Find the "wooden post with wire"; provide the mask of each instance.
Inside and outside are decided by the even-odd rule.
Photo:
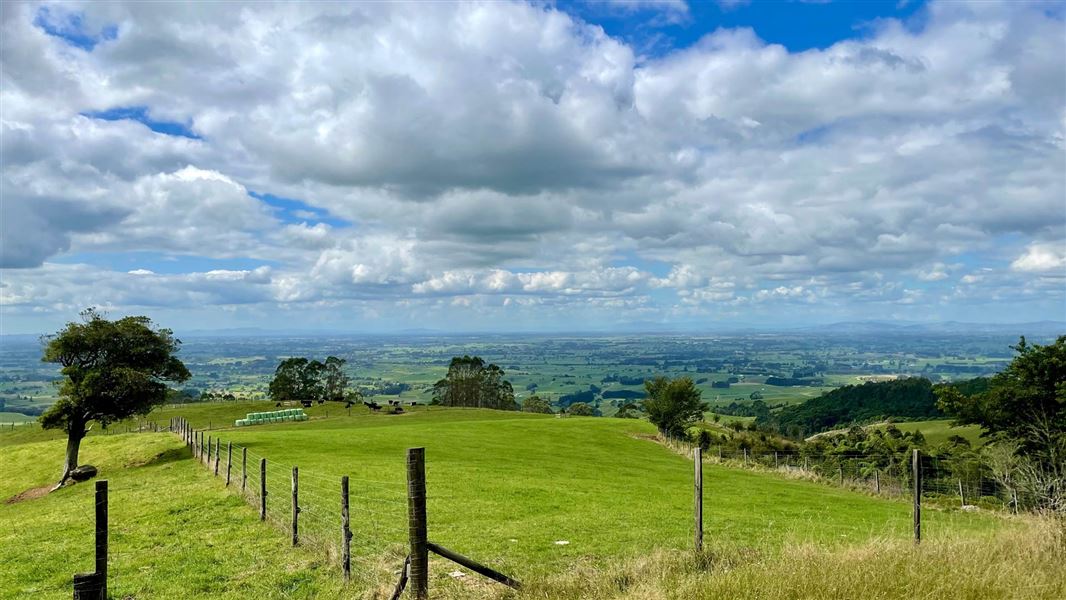
[[[879,469],[875,469],[874,473],[875,489],[875,494],[880,494],[881,490],[879,476]]]
[[[107,600],[108,548],[108,480],[96,480],[95,488],[95,572],[77,574],[73,575],[73,599],[78,600]]]
[[[266,482],[267,466],[265,458],[261,458],[260,463],[260,520],[265,522],[267,507],[267,493]]]
[[[922,487],[921,474],[920,453],[918,449],[913,449],[912,456],[913,500],[913,521],[914,543],[919,545],[921,538],[921,493]]]
[[[298,483],[299,479],[297,466],[292,466],[292,521],[291,525],[292,535],[292,546],[298,545],[299,536],[298,533],[298,516],[300,512],[298,501]]]
[[[775,470],[779,468],[779,460],[778,451],[774,450],[774,460]]]
[[[694,450],[694,499],[695,549],[697,553],[702,552],[703,548],[703,489],[702,460],[702,449],[697,446]]]
[[[961,506],[964,507],[966,506],[966,500],[962,481],[959,478],[958,483],[958,487],[960,498]]]
[[[226,488],[230,485],[231,480],[232,460],[232,441],[228,441],[227,454],[226,477]]]
[[[427,600],[429,596],[428,541],[426,507],[425,462],[425,448],[408,448],[407,455],[408,528],[410,548],[410,580],[415,600]]]
[[[350,543],[352,536],[350,528],[349,495],[349,476],[341,476],[341,513],[342,553],[342,568],[344,580],[346,583],[350,581],[351,573],[350,556]]]
[[[247,447],[243,447],[242,450],[241,478],[241,490],[242,494],[246,491],[247,477]]]
[[[214,463],[214,475],[217,477],[219,473],[220,459],[220,438],[216,438],[215,452]]]

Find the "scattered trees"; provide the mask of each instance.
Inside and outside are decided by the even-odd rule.
[[[515,400],[512,385],[503,379],[505,372],[495,364],[486,364],[482,358],[463,355],[463,357],[453,357],[446,376],[433,385],[433,403],[446,406],[490,408],[504,410],[519,410]]]
[[[47,343],[41,361],[60,364],[63,378],[59,382],[59,400],[41,416],[41,423],[45,429],[62,429],[68,437],[62,477],[54,489],[58,489],[69,479],[71,471],[77,468],[80,445],[94,420],[102,426],[134,416],[146,414],[167,401],[167,382],[183,382],[190,378],[190,372],[176,356],[181,344],[169,329],[154,329],[152,321],[145,316],[130,316],[112,322],[91,307],[81,313],[82,322],[70,322],[57,334],[43,338]]]
[[[665,377],[657,377],[645,381],[646,398],[643,405],[650,421],[657,427],[662,436],[674,438],[684,437],[687,427],[703,419],[703,413],[707,408],[707,404],[701,401],[701,393],[690,377],[683,377],[671,380]]]

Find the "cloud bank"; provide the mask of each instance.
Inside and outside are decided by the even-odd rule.
[[[799,53],[762,40],[755,29],[714,29],[694,45],[648,59],[591,24],[554,8],[520,3],[449,4],[3,4],[1,309],[8,331],[50,327],[90,304],[170,315],[181,324],[254,324],[279,318],[306,324],[503,328],[529,322],[576,328],[642,322],[705,324],[877,318],[1062,319],[1066,308],[1066,48],[1061,8],[1039,3],[929,3],[913,21],[882,20],[854,39]]]

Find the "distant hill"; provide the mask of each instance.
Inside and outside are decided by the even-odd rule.
[[[929,333],[949,333],[1031,335],[1060,335],[1066,332],[1066,322],[1049,320],[1021,323],[972,323],[952,321],[934,322],[888,321],[869,320],[843,322],[807,327],[800,330],[827,333],[863,334],[868,333],[912,333],[916,334]]]
[[[836,389],[800,404],[785,407],[770,417],[769,422],[776,425],[782,432],[792,436],[806,436],[828,430],[890,417],[908,419],[926,419],[943,418],[943,414],[937,407],[932,383],[926,378],[907,378],[880,382],[868,382],[861,385],[851,385]]]

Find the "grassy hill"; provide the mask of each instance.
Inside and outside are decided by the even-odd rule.
[[[379,597],[392,584],[405,552],[404,450],[412,446],[426,446],[430,539],[499,568],[529,584],[519,598],[710,597],[728,581],[753,593],[774,567],[863,565],[862,556],[896,555],[910,544],[910,503],[851,492],[818,482],[708,464],[705,468],[705,527],[709,552],[701,561],[691,561],[692,462],[645,438],[653,428],[642,421],[542,416],[467,409],[424,409],[396,416],[315,406],[312,421],[211,431],[268,459],[269,512],[280,522],[287,522],[290,467],[300,466],[302,522],[309,544],[292,550],[283,528],[258,522],[256,512],[191,457],[171,434],[92,435],[84,444],[83,462],[98,465],[111,483],[112,510],[113,588],[116,597],[241,598]],[[91,568],[92,492],[90,485],[77,485],[51,495],[0,506],[0,522],[20,524],[0,531],[0,563],[17,565],[0,571],[0,597],[69,597],[69,576]],[[48,483],[59,473],[63,442],[48,432],[21,428],[0,434],[0,500]],[[926,545],[1033,543],[1027,522],[983,512],[929,509],[924,518]],[[356,581],[344,590],[329,550],[339,528],[337,480],[342,473],[352,476],[352,520]],[[180,413],[198,426],[226,424],[252,410],[269,410],[261,404],[171,407],[152,416],[163,425]],[[447,576],[456,566],[434,559],[432,586],[443,597],[510,597],[499,587]],[[1061,583],[1037,566],[1031,576],[1038,579],[1037,597]],[[996,585],[1015,585],[1030,575],[993,571]],[[896,557],[890,567],[905,575],[922,563]],[[954,558],[952,567],[965,573],[969,558]]]

